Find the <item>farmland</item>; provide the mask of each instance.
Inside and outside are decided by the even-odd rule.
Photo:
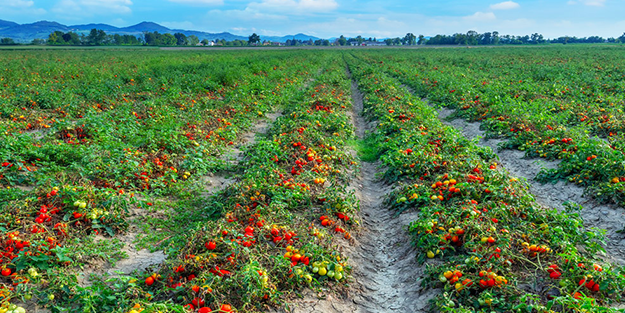
[[[615,312],[622,306],[625,287],[625,239],[620,231],[625,227],[625,73],[622,46],[549,46],[528,48],[434,49],[161,51],[136,49],[2,51],[0,74],[0,269],[0,312],[40,311],[45,312],[261,312],[271,311],[406,312],[430,310],[445,312]]]

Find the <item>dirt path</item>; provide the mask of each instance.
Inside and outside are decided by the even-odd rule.
[[[530,191],[541,206],[548,208],[564,209],[563,203],[569,201],[584,206],[580,213],[587,228],[606,229],[606,243],[605,248],[607,253],[605,257],[607,261],[614,262],[621,265],[625,265],[625,235],[616,232],[624,228],[625,218],[625,210],[614,205],[601,205],[592,199],[583,196],[584,189],[578,186],[561,181],[555,184],[542,184],[534,180],[539,171],[543,168],[557,168],[558,162],[549,161],[542,159],[525,159],[523,151],[506,149],[498,152],[498,144],[504,141],[499,139],[484,140],[485,132],[480,129],[480,122],[468,122],[462,119],[457,119],[450,121],[444,120],[455,111],[445,108],[438,110],[439,118],[446,124],[459,130],[468,138],[472,139],[482,137],[479,141],[479,145],[491,147],[499,157],[502,166],[514,176],[525,179],[529,182]]]
[[[232,149],[221,157],[224,161],[234,165],[238,164],[245,157],[244,153],[245,151],[244,147],[255,144],[257,140],[257,136],[264,136],[268,132],[270,125],[272,125],[278,117],[282,116],[282,112],[273,112],[267,114],[265,119],[260,121],[254,125],[252,129],[244,134],[241,138],[241,143]],[[234,182],[234,180],[231,173],[225,173],[215,173],[202,177],[201,180],[206,190],[201,194],[205,198],[223,189]]]
[[[360,217],[362,221],[362,231],[358,237],[358,244],[350,254],[354,269],[353,274],[354,280],[360,288],[354,295],[354,301],[358,306],[358,312],[425,312],[428,306],[428,301],[438,292],[432,289],[426,290],[421,288],[420,283],[425,267],[418,266],[415,259],[416,252],[411,243],[411,239],[406,229],[409,223],[417,219],[419,212],[408,212],[397,216],[391,211],[384,207],[382,203],[384,195],[391,191],[391,186],[386,185],[375,177],[381,163],[362,162],[360,175],[357,180],[358,186],[356,193],[360,201],[361,207]],[[353,112],[352,119],[358,138],[363,139],[367,131],[371,131],[373,127],[366,122],[362,115],[363,109],[363,99],[356,82],[352,81]]]
[[[137,270],[142,270],[162,263],[166,259],[166,255],[161,251],[157,251],[152,253],[145,249],[138,250],[135,243],[136,238],[140,231],[136,224],[132,222],[128,232],[119,238],[125,244],[122,250],[129,256],[121,260],[116,263],[115,267],[108,267],[100,262],[88,265],[86,270],[79,278],[79,282],[84,286],[88,286],[91,284],[88,279],[89,274],[101,274],[105,272],[112,276],[118,276],[118,273],[129,274]],[[222,156],[223,160],[232,164],[238,164],[244,157],[245,146],[253,145],[256,141],[257,136],[262,136],[266,134],[270,126],[282,113],[275,112],[267,114],[267,118],[255,124],[254,127],[244,134],[241,138],[241,143],[223,155]],[[216,174],[202,177],[201,180],[205,189],[201,196],[207,197],[223,189],[235,181],[230,173],[216,173]],[[142,209],[133,209],[129,215],[132,220],[139,219],[148,214],[159,214],[148,212]],[[100,240],[107,240],[103,238]]]
[[[407,225],[417,219],[418,212],[405,213],[396,217],[393,212],[384,207],[382,203],[384,195],[392,190],[391,186],[386,185],[375,177],[381,163],[361,162],[361,168],[358,177],[350,186],[360,201],[360,214],[361,228],[353,237],[356,241],[350,246],[343,245],[342,249],[349,258],[349,263],[353,269],[348,294],[343,297],[331,294],[322,299],[316,298],[313,292],[309,291],[304,294],[304,300],[296,303],[286,311],[299,313],[362,312],[406,312],[426,312],[429,305],[428,301],[437,294],[438,290],[420,288],[420,281],[426,267],[418,266],[415,259],[416,253],[406,229]],[[363,109],[363,99],[356,82],[352,82],[353,111],[350,115],[359,139],[363,139],[366,132],[373,129],[372,124],[367,124],[362,115]]]

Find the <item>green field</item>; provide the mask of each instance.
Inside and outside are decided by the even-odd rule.
[[[332,295],[339,306],[357,295],[381,295],[383,291],[362,291],[363,279],[374,279],[387,263],[374,257],[395,258],[396,245],[379,247],[380,253],[360,253],[378,268],[365,270],[353,260],[368,239],[385,235],[372,232],[371,210],[390,211],[389,216],[411,216],[407,230],[390,217],[388,228],[406,236],[402,244],[416,247],[407,257],[414,271],[405,274],[434,294],[426,307],[440,312],[616,312],[625,290],[625,258],[616,229],[601,225],[610,236],[589,227],[590,214],[569,203],[563,211],[544,207],[527,188],[531,184],[564,182],[583,188],[587,207],[602,205],[622,217],[625,199],[625,47],[616,45],[539,46],[541,47],[227,50],[209,49],[170,51],[134,48],[0,50],[0,78],[0,268],[0,313],[40,309],[57,312],[258,312],[295,307],[306,301],[329,301],[308,294]],[[510,175],[495,152],[438,119],[438,108],[452,109],[452,117],[480,123],[487,137],[500,140],[500,149],[524,151],[525,157],[554,163],[526,181]],[[377,183],[387,186],[367,195],[356,186]],[[415,292],[404,285],[379,287],[406,295]],[[376,197],[384,200],[378,207],[370,204]],[[380,311],[384,301],[372,304]]]

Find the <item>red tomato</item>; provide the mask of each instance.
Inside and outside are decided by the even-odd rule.
[[[212,241],[209,241],[211,242],[205,243],[205,247],[209,250],[214,250],[216,247],[216,243]]]
[[[154,278],[151,276],[147,278],[146,278],[145,282],[147,286],[151,286],[154,282]]]

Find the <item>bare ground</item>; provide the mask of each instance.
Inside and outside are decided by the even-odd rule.
[[[241,143],[232,149],[226,154],[222,156],[223,160],[231,164],[237,164],[244,159],[244,147],[255,144],[257,135],[264,135],[268,132],[270,125],[283,114],[280,112],[274,112],[266,115],[267,119],[260,121],[249,131],[241,137]],[[213,173],[213,174],[202,177],[201,180],[206,190],[201,194],[205,198],[223,189],[234,182],[234,180],[231,173]]]
[[[416,258],[416,251],[411,243],[411,239],[407,231],[408,224],[418,218],[418,212],[408,212],[398,216],[383,206],[383,196],[392,190],[391,186],[386,185],[375,176],[380,166],[379,162],[372,163],[362,162],[361,173],[357,180],[356,194],[360,200],[361,208],[360,216],[362,223],[362,230],[357,238],[359,242],[349,254],[354,265],[353,275],[356,286],[360,287],[354,294],[353,298],[358,307],[357,312],[425,312],[429,305],[429,300],[437,294],[437,290],[421,288],[420,284],[426,267],[417,265]],[[356,82],[352,82],[353,111],[352,121],[356,128],[356,133],[359,139],[363,139],[366,132],[373,129],[371,125],[367,124],[362,115],[363,109],[363,99]]]
[[[614,262],[621,265],[625,265],[625,235],[616,232],[624,228],[625,218],[625,210],[615,205],[599,204],[591,198],[583,196],[584,189],[576,185],[561,181],[554,184],[542,184],[536,181],[535,177],[542,168],[557,168],[558,162],[541,159],[526,159],[522,151],[509,149],[498,151],[498,144],[504,140],[494,139],[484,140],[485,132],[480,129],[480,122],[468,122],[462,119],[457,119],[450,121],[444,120],[455,111],[445,108],[438,110],[440,119],[447,125],[457,128],[468,138],[472,139],[480,137],[479,145],[491,147],[497,154],[503,167],[514,176],[526,179],[529,184],[529,190],[541,206],[548,208],[564,209],[563,203],[567,201],[576,203],[583,206],[580,214],[584,221],[585,226],[589,229],[595,228],[606,230],[606,241],[605,248],[607,253],[604,257],[607,261]]]
[[[140,231],[134,223],[132,222],[128,232],[118,238],[125,244],[122,250],[129,256],[117,262],[114,267],[107,266],[104,262],[96,261],[91,264],[87,264],[87,268],[79,277],[79,281],[82,286],[88,286],[92,283],[88,279],[91,274],[100,274],[107,273],[112,276],[120,275],[118,273],[129,274],[138,270],[144,270],[152,266],[160,264],[167,258],[163,251],[157,251],[152,253],[145,249],[138,250],[135,243],[136,238]],[[267,119],[259,122],[250,130],[241,137],[241,143],[228,153],[222,156],[226,161],[237,165],[244,157],[244,146],[251,145],[256,142],[256,136],[266,134],[270,123],[274,121],[281,113],[271,113],[267,115]],[[201,180],[205,187],[204,197],[207,197],[223,189],[235,181],[229,173],[218,173],[213,175],[202,177]],[[134,220],[148,214],[158,214],[148,212],[138,208],[131,211],[130,219]]]
[[[357,233],[353,233],[354,242],[351,246],[343,245],[341,248],[349,259],[352,270],[350,282],[347,294],[341,295],[329,293],[322,297],[311,291],[305,292],[304,299],[294,303],[284,311],[301,313],[344,312],[426,312],[429,306],[429,302],[439,291],[421,288],[420,283],[423,276],[425,267],[417,264],[415,259],[416,253],[406,228],[409,223],[417,218],[417,211],[396,216],[382,205],[384,195],[392,190],[391,186],[385,184],[376,177],[380,163],[362,162],[359,175],[350,187],[354,191],[360,202],[359,218],[361,222],[361,228]],[[362,95],[358,89],[357,84],[353,81],[352,86],[353,108],[354,112],[350,114],[359,139],[364,138],[366,131],[372,129],[371,125],[367,124],[361,114],[363,109]]]

